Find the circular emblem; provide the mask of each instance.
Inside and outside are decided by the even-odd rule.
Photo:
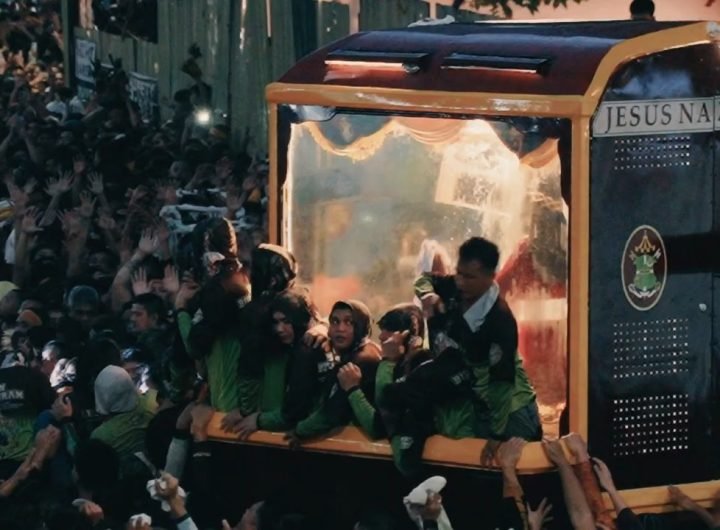
[[[646,224],[635,229],[627,240],[622,257],[621,272],[624,293],[629,303],[636,309],[640,311],[646,311],[651,309],[659,302],[664,289],[667,277],[667,259],[666,250],[662,238],[656,229]]]

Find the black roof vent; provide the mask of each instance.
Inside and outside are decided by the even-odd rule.
[[[452,53],[445,58],[441,66],[444,69],[491,69],[517,71],[543,75],[547,74],[552,63],[552,59],[547,57],[514,57],[490,55],[484,55],[461,53]]]

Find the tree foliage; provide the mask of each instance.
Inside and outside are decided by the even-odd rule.
[[[555,8],[562,7],[566,7],[568,3],[580,3],[587,0],[455,0],[454,5],[457,9],[463,4],[469,4],[476,8],[490,8],[495,15],[501,13],[506,17],[511,17],[515,8],[527,9],[532,13],[536,13],[541,5],[551,5]]]
[[[454,0],[454,7],[458,8],[465,4],[471,5],[477,9],[482,8],[490,8],[494,14],[498,14],[502,13],[505,17],[512,18],[513,8],[519,8],[526,9],[533,13],[537,12],[540,6],[545,5],[551,5],[555,8],[562,7],[567,7],[568,3],[581,3],[588,0]],[[706,7],[710,7],[718,1],[716,0],[705,0]]]

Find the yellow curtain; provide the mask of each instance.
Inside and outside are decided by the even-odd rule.
[[[523,156],[520,163],[537,169],[542,168],[555,161],[558,156],[558,139],[548,139],[531,152]]]
[[[408,134],[422,144],[433,146],[443,145],[455,141],[466,122],[462,120],[457,120],[426,118],[395,117],[379,130],[368,136],[360,138],[351,144],[342,147],[337,145],[326,137],[316,122],[307,122],[299,126],[304,130],[308,131],[318,145],[324,150],[338,156],[348,157],[355,161],[364,160],[374,155],[382,146],[387,136],[393,134]]]
[[[418,141],[424,144],[434,146],[455,142],[466,122],[465,120],[458,120],[431,118],[413,117],[396,117],[392,120],[397,122],[402,126],[404,131]]]

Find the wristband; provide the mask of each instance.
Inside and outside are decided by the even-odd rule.
[[[354,392],[362,389],[361,388],[359,385],[358,385],[356,385],[346,390],[346,395],[349,396]]]

